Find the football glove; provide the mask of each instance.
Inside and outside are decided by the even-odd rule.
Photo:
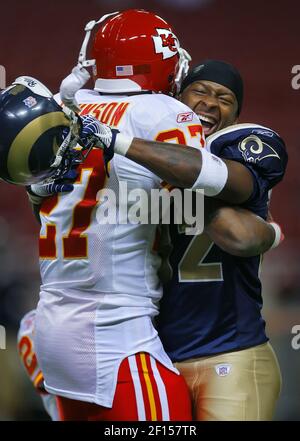
[[[43,182],[36,184],[31,185],[26,187],[28,197],[31,203],[35,205],[39,205],[42,203],[43,199],[51,196],[55,194],[71,192],[74,188],[73,182],[77,179],[78,173],[76,169],[71,169],[60,178],[56,180],[47,180]]]
[[[91,145],[102,149],[105,163],[106,172],[109,177],[108,170],[108,165],[109,161],[113,158],[115,150],[115,146],[117,135],[120,133],[118,129],[111,128],[105,124],[98,121],[97,119],[90,115],[81,115],[82,128],[80,136],[80,143],[86,147],[88,147]]]

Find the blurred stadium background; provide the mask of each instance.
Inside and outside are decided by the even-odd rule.
[[[279,358],[283,377],[283,387],[276,414],[276,420],[300,420],[300,351],[292,348],[292,327],[300,323],[300,200],[299,196],[300,180],[300,90],[294,90],[291,85],[293,65],[300,65],[300,30],[299,26],[300,6],[299,0],[264,0],[239,1],[234,0],[154,0],[150,2],[141,0],[54,0],[45,3],[37,0],[18,1],[12,0],[1,4],[0,49],[0,64],[6,68],[6,84],[23,74],[34,76],[46,83],[53,92],[57,91],[62,78],[66,76],[76,61],[83,36],[84,25],[91,19],[97,19],[105,13],[136,7],[148,9],[160,15],[173,25],[183,47],[189,50],[195,64],[204,58],[215,58],[231,62],[239,68],[245,81],[245,100],[240,122],[253,122],[272,127],[285,139],[289,153],[289,164],[287,174],[283,182],[273,191],[271,207],[274,218],[283,226],[286,238],[284,244],[265,256],[262,272],[264,300],[264,315],[267,321],[268,334]],[[37,252],[38,227],[31,213],[24,189],[0,183],[1,206],[0,217],[0,324],[7,328],[7,349],[0,351],[0,420],[12,420],[47,419],[40,402],[24,372],[19,362],[16,349],[16,334],[19,322],[24,313],[33,308],[38,301],[39,279]]]

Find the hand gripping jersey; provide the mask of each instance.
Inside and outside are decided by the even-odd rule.
[[[259,345],[267,340],[265,333],[265,323],[261,315],[262,301],[259,274],[260,256],[245,258],[229,255],[212,242],[206,234],[195,236],[185,235],[183,226],[171,225],[170,234],[173,250],[170,256],[170,263],[173,273],[171,279],[164,287],[164,293],[160,306],[158,330],[165,349],[173,362],[231,351]],[[283,141],[274,131],[258,125],[250,124],[239,124],[223,130],[207,138],[207,149],[218,156],[243,163],[253,175],[254,187],[253,194],[243,206],[266,219],[269,190],[283,178],[287,162],[287,155]]]
[[[123,209],[134,210],[140,190],[149,197],[151,189],[159,189],[161,185],[160,178],[121,155],[115,155],[110,164],[110,177],[106,178],[101,150],[94,148],[80,167],[74,190],[70,193],[52,197],[44,201],[41,208],[40,261],[42,283],[37,315],[36,345],[38,357],[45,379],[45,388],[54,394],[111,407],[116,385],[118,369],[123,359],[140,351],[148,352],[170,369],[174,369],[162,346],[151,320],[158,312],[158,304],[162,291],[157,275],[160,259],[154,250],[156,225],[126,222]],[[202,128],[196,115],[186,106],[167,96],[159,94],[147,94],[131,96],[101,96],[96,91],[82,90],[77,93],[76,98],[81,105],[82,114],[91,114],[103,122],[117,128],[126,135],[155,140],[185,143],[198,148],[203,145]],[[110,222],[103,222],[104,217],[110,215]],[[119,186],[125,181],[125,188]]]

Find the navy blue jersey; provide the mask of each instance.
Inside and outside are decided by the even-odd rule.
[[[265,332],[265,323],[261,315],[262,300],[259,276],[260,256],[245,258],[233,256],[225,252],[212,242],[206,234],[191,236],[184,234],[184,226],[170,225],[169,232],[173,249],[169,258],[172,274],[170,281],[164,285],[164,293],[160,307],[160,313],[157,323],[159,333],[165,349],[173,361],[177,361],[247,348],[264,343],[267,339]],[[207,139],[208,150],[220,157],[241,162],[250,170],[253,176],[254,188],[251,197],[243,206],[260,216],[266,218],[268,207],[268,194],[270,189],[283,178],[287,162],[287,155],[283,141],[275,132],[267,128],[252,124],[239,124],[220,131]]]

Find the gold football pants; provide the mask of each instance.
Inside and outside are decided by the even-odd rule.
[[[194,420],[211,421],[230,421],[234,420],[245,421],[254,420],[259,421],[272,419],[281,387],[281,374],[276,356],[270,344],[266,343],[248,349],[195,359],[174,363],[184,377],[188,385],[192,399]]]

